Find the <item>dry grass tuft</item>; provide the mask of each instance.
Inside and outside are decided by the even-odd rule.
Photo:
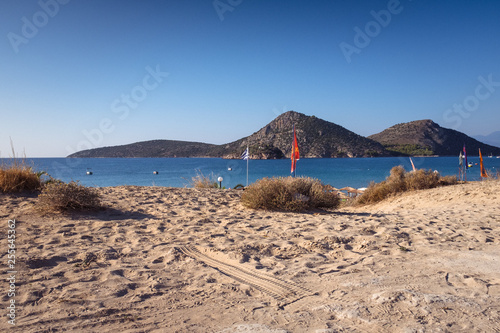
[[[192,178],[190,183],[191,187],[200,189],[213,188],[219,188],[219,186],[213,173],[209,176],[205,176],[199,169],[196,176]]]
[[[496,171],[490,169],[486,169],[486,173],[488,176],[488,178],[483,178],[483,180],[499,180],[500,178],[500,170],[496,170]]]
[[[378,202],[398,193],[417,190],[434,188],[440,186],[457,184],[457,180],[455,176],[448,176],[442,177],[439,173],[428,170],[419,169],[414,172],[406,172],[403,166],[397,166],[392,168],[390,174],[386,179],[386,180],[379,183],[372,182],[362,195],[357,198],[355,202],[356,205],[370,204]]]
[[[83,186],[75,182],[66,183],[55,181],[45,185],[38,199],[36,206],[38,211],[44,214],[58,213],[72,211],[81,211],[96,210],[102,208],[100,195],[95,189]]]
[[[40,172],[38,173],[34,172],[32,168],[28,166],[24,160],[20,161],[14,159],[12,163],[8,165],[5,164],[0,167],[0,193],[7,193],[34,192],[40,190],[42,185],[41,177],[44,173]]]
[[[264,178],[248,186],[243,193],[241,198],[241,202],[245,207],[255,209],[292,211],[297,212],[320,207],[325,208],[338,208],[340,201],[336,194],[330,192],[326,185],[322,184],[319,180],[305,177],[287,177],[285,178]]]

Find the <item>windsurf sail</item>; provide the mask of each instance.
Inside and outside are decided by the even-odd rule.
[[[416,170],[416,169],[411,157],[409,158],[411,163],[413,172],[417,171]]]

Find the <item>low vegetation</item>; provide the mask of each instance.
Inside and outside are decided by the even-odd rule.
[[[359,205],[375,203],[383,200],[398,193],[417,190],[434,188],[439,186],[452,185],[457,183],[457,180],[455,176],[447,176],[443,177],[438,173],[431,170],[425,170],[421,169],[410,172],[406,172],[403,166],[396,166],[391,169],[390,174],[386,179],[386,180],[379,183],[372,182],[362,195],[357,198],[355,204]]]
[[[36,209],[43,214],[70,211],[93,210],[101,207],[101,202],[100,197],[96,190],[81,185],[75,182],[64,183],[51,177],[44,171],[35,172],[33,168],[27,165],[24,159],[20,160],[13,158],[12,162],[8,164],[4,164],[0,166],[0,193],[10,194],[28,192],[39,192],[36,204]]]
[[[294,178],[292,177],[284,178],[264,178],[247,187],[243,193],[241,198],[241,202],[245,207],[254,209],[275,210],[291,211],[296,212],[303,211],[315,208],[337,208],[340,203],[340,199],[333,193],[329,191],[328,187],[316,179],[301,177]]]
[[[481,178],[483,181],[488,180],[500,180],[500,170],[495,170],[487,169],[485,170],[488,177],[486,178]]]
[[[385,148],[389,151],[409,156],[429,156],[434,155],[434,154],[433,150],[429,147],[423,146],[416,144],[405,144],[403,145],[384,145],[384,149]]]
[[[58,213],[72,211],[81,211],[96,210],[102,208],[101,198],[96,189],[83,186],[75,182],[66,183],[58,181],[54,181],[44,185],[44,186],[36,204],[37,210],[43,214]]]
[[[24,160],[13,159],[12,163],[8,164],[4,164],[0,166],[0,193],[7,193],[34,192],[41,189],[43,172],[35,172],[32,167],[28,166]]]
[[[192,177],[191,181],[190,183],[191,187],[199,189],[214,188],[219,188],[219,183],[217,182],[215,177],[213,173],[209,176],[205,176],[202,172],[198,170],[196,176]]]

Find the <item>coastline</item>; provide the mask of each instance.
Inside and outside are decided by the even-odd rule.
[[[36,171],[45,171],[53,177],[66,182],[73,181],[79,181],[83,185],[95,187],[127,185],[133,185],[185,187],[192,178],[196,176],[198,170],[207,176],[213,173],[215,178],[222,176],[224,180],[223,185],[227,188],[232,188],[238,184],[246,184],[246,160],[227,160],[206,158],[202,159],[192,158],[171,158],[97,159],[75,159],[39,158],[26,161],[35,166]],[[320,179],[324,183],[339,188],[350,186],[356,188],[367,187],[371,181],[379,182],[384,180],[388,175],[391,168],[398,165],[403,165],[407,171],[412,169],[409,158],[347,158],[325,159],[303,159],[297,162],[297,175]],[[265,177],[285,177],[290,175],[290,160],[250,160],[249,165],[249,184]],[[427,169],[438,170],[442,176],[458,174],[458,158],[452,157],[441,157],[437,158],[413,158],[416,167],[420,169]],[[500,159],[488,159],[485,163],[487,169],[492,169],[494,174],[500,167]],[[479,168],[472,168],[468,173],[468,180],[479,179]],[[93,172],[92,176],[85,175],[89,168]],[[479,162],[477,158],[472,157],[471,162]],[[152,173],[158,170],[158,174]]]
[[[98,212],[41,217],[33,212],[34,198],[2,195],[0,214],[4,220],[16,219],[18,255],[16,264],[20,283],[16,291],[17,319],[15,329],[26,333],[54,329],[72,331],[122,331],[237,332],[333,332],[337,331],[390,332],[431,330],[472,331],[496,331],[499,327],[500,311],[500,181],[483,181],[408,193],[371,206],[301,213],[255,211],[243,208],[239,202],[240,191],[158,187],[126,186],[98,188],[108,209]],[[0,328],[10,327],[4,318]],[[6,234],[7,223],[3,223],[2,234]]]

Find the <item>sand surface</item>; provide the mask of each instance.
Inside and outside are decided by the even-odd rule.
[[[243,208],[239,202],[241,192],[232,190],[205,190],[131,186],[99,189],[109,209],[94,213],[41,217],[32,210],[35,198],[0,195],[0,223],[2,270],[6,272],[8,219],[16,219],[16,326],[7,323],[8,282],[3,278],[0,287],[3,313],[0,322],[0,331],[37,332],[322,332],[500,332],[500,182],[491,180],[411,193],[371,206],[301,214],[258,211]]]

